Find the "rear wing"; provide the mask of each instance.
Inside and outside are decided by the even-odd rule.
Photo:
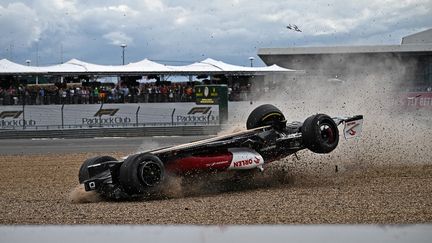
[[[343,132],[345,139],[349,139],[360,136],[362,131],[363,121],[363,115],[355,115],[357,116],[345,117],[342,116],[338,117],[334,117],[332,118],[338,126],[339,125],[343,123],[344,123],[344,127]]]

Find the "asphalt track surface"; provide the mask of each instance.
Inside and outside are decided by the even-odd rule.
[[[208,136],[186,136],[182,137],[169,136],[165,137],[113,137],[88,138],[78,139],[0,139],[0,155],[21,155],[42,154],[65,153],[98,152],[118,152],[131,153],[138,150],[152,149],[161,146],[168,146],[185,143],[202,139],[208,138]]]

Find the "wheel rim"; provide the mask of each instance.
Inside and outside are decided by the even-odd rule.
[[[332,127],[331,124],[325,123],[321,123],[320,125],[321,139],[326,142],[326,143],[331,144],[335,142],[335,135]]]
[[[146,161],[141,164],[139,170],[139,175],[143,183],[147,185],[148,186],[153,186],[157,184],[161,181],[162,174],[162,170],[158,164],[154,162],[150,161]]]

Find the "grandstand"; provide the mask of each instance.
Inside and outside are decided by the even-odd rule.
[[[230,100],[249,99],[254,92],[252,84],[262,85],[265,76],[270,74],[295,73],[295,70],[280,67],[276,65],[264,67],[246,67],[233,65],[208,58],[202,61],[182,66],[172,66],[161,64],[147,59],[125,65],[101,65],[89,63],[74,59],[62,64],[42,67],[27,66],[18,64],[5,59],[0,60],[0,105],[68,104],[120,103],[161,102],[188,102],[193,101],[193,88],[195,84],[227,84],[230,88]],[[99,82],[106,79],[115,81],[113,82]]]

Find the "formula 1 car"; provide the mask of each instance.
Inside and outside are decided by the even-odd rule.
[[[256,170],[263,171],[268,163],[285,157],[306,148],[316,153],[329,153],[337,147],[339,140],[339,134],[338,125],[344,123],[344,138],[351,138],[357,136],[361,133],[363,116],[359,115],[350,117],[330,117],[324,114],[312,115],[303,122],[295,122],[287,123],[281,111],[273,105],[265,104],[254,109],[249,116],[246,123],[247,130],[226,135],[180,145],[132,154],[121,161],[109,156],[100,156],[88,159],[83,163],[79,171],[79,182],[83,184],[86,191],[95,191],[104,197],[112,199],[125,199],[150,195],[158,191],[167,179],[168,175],[176,175],[185,176],[200,173],[214,173],[228,171],[235,171]]]

